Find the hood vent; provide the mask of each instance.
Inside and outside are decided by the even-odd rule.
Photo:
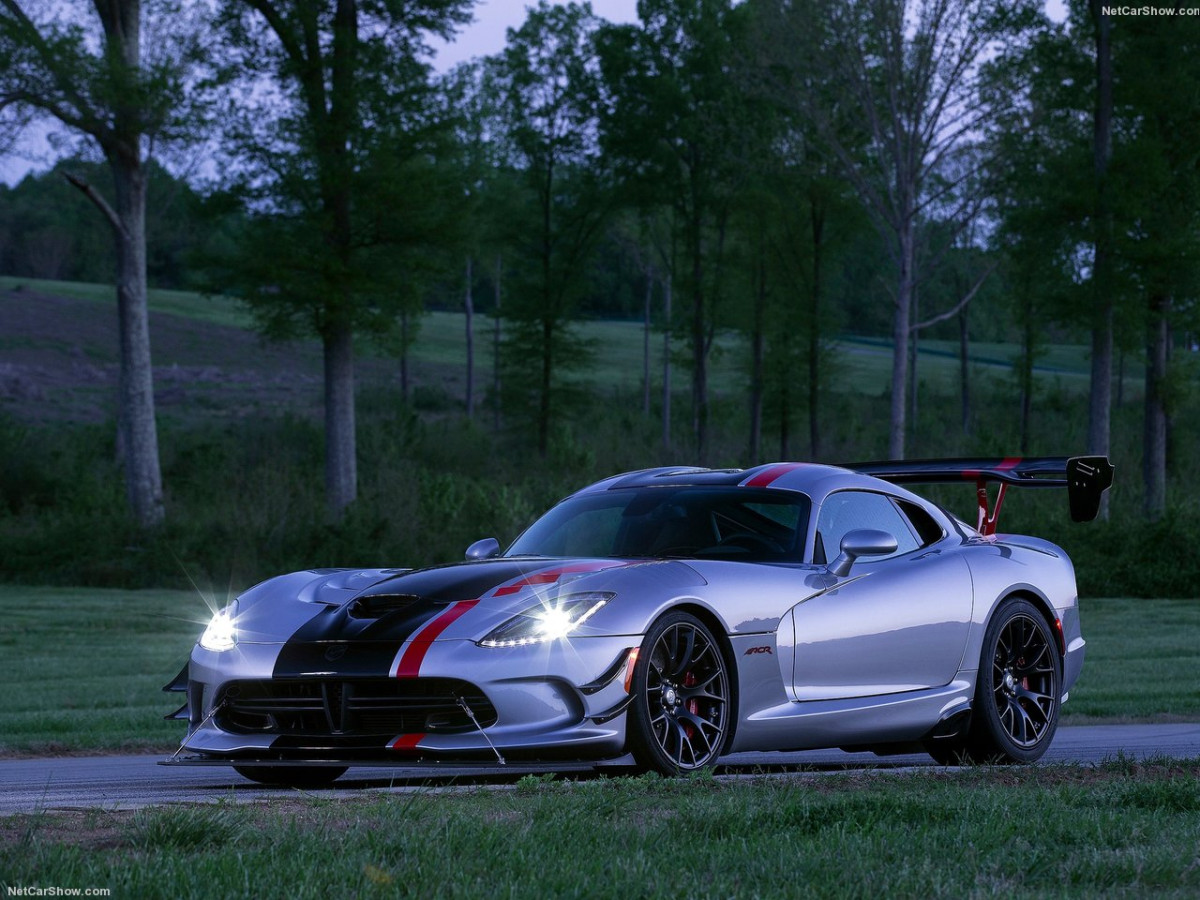
[[[361,619],[379,619],[386,615],[405,610],[417,604],[429,603],[426,599],[412,594],[377,594],[358,597],[352,601],[348,609],[348,613],[352,618]]]

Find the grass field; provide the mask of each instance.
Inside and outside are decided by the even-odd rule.
[[[0,586],[0,653],[6,662],[6,689],[0,693],[0,753],[15,755],[62,752],[101,752],[142,749],[164,751],[175,748],[183,733],[182,723],[161,720],[181,701],[159,689],[179,671],[214,604],[224,604],[226,596],[205,599],[197,592],[93,590]],[[1200,604],[1186,600],[1101,599],[1083,601],[1082,614],[1088,653],[1084,671],[1064,709],[1067,724],[1166,719],[1200,720],[1200,649],[1193,636],[1200,632]]]
[[[694,898],[817,897],[859,898],[1080,897],[1194,897],[1200,889],[1200,761],[1138,765],[1119,760],[1095,769],[1033,768],[891,775],[867,773],[784,779],[623,779],[563,782],[527,777],[511,789],[423,790],[412,793],[325,799],[316,794],[258,805],[213,805],[125,812],[50,813],[0,819],[0,880],[9,885],[110,889],[116,898],[246,897],[326,900],[330,897]]]
[[[194,593],[162,591],[118,591],[6,586],[0,589],[0,655],[5,659],[5,690],[0,693],[0,752],[7,754],[160,749],[176,746],[182,735],[180,723],[163,721],[177,695],[166,695],[159,689],[177,674],[209,616],[205,602]]]
[[[642,323],[633,321],[584,320],[578,323],[578,332],[596,348],[594,363],[578,378],[593,388],[631,390],[640,386],[643,372]],[[887,340],[842,336],[830,350],[837,359],[838,390],[877,394],[890,382],[891,346]],[[179,291],[151,289],[148,299],[150,310],[213,324],[249,328],[254,324],[249,312],[236,298]],[[459,312],[431,311],[420,318],[411,357],[416,364],[463,366],[466,354],[464,316]],[[1073,394],[1086,391],[1088,372],[1087,349],[1080,345],[1049,346],[1038,362],[1037,375],[1046,386],[1057,386]],[[959,389],[958,344],[951,341],[922,341],[918,375],[925,390],[937,395],[951,395]],[[37,280],[0,276],[0,291],[21,287],[49,294],[116,306],[115,289],[109,285]],[[744,340],[728,331],[717,338],[709,373],[714,388],[743,382]],[[1014,344],[976,343],[971,345],[973,377],[983,380],[1010,377],[1012,361],[1020,349]],[[490,380],[495,321],[489,316],[477,315],[473,329],[481,382]],[[661,386],[662,334],[657,331],[650,338],[651,384]],[[678,389],[687,387],[687,371],[681,366],[674,377]],[[363,354],[377,354],[365,340],[359,344]],[[1140,379],[1131,377],[1129,383],[1140,391]],[[676,353],[684,349],[681,341],[676,341]]]

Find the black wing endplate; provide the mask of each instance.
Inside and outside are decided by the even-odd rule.
[[[1005,489],[1009,485],[1024,487],[1067,487],[1072,520],[1078,522],[1091,521],[1098,513],[1102,495],[1112,485],[1114,468],[1105,456],[1082,457],[1002,458],[973,458],[884,461],[848,464],[845,468],[895,483],[934,483],[975,482],[980,504],[980,531],[986,534],[993,533]],[[994,509],[988,510],[987,486],[996,482],[1000,487]]]

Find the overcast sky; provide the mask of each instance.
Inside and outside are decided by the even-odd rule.
[[[438,69],[444,71],[462,61],[499,52],[505,44],[507,29],[519,27],[525,19],[527,7],[536,4],[523,0],[479,0],[474,7],[474,22],[461,30],[455,41],[449,44],[434,43],[437,54],[435,62]],[[31,170],[44,170],[53,163],[53,154],[46,142],[43,129],[31,129],[23,145],[17,148],[18,155],[0,157],[0,181],[12,185]],[[613,22],[636,22],[636,0],[592,0],[593,11],[599,16]]]
[[[528,0],[479,0],[474,9],[475,22],[462,31],[456,41],[438,52],[437,65],[439,69],[448,69],[459,62],[476,57],[491,55],[500,51],[505,43],[506,29],[519,27],[525,18],[527,8],[537,4]],[[636,10],[637,0],[592,0],[593,11],[598,16],[611,22],[633,22],[637,20]]]

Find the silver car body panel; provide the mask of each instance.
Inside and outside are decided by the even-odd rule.
[[[707,484],[803,494],[812,508],[798,561],[746,562],[727,559],[493,558],[428,569],[313,570],[276,577],[247,590],[236,602],[237,646],[225,651],[194,648],[188,668],[188,730],[182,749],[204,760],[450,757],[521,753],[533,756],[615,757],[625,751],[630,657],[656,619],[671,610],[686,609],[707,622],[725,647],[738,714],[728,751],[891,745],[918,740],[973,702],[985,629],[998,604],[1017,594],[1037,604],[1061,635],[1063,700],[1079,674],[1084,657],[1073,566],[1059,547],[1037,538],[981,534],[897,484],[831,466],[785,463],[740,472],[693,469],[651,470],[608,478],[573,496],[656,486]],[[324,704],[333,738],[296,734],[286,740],[249,712],[230,720],[230,707],[256,709],[245,697],[248,684],[333,684],[361,679],[437,685],[465,683],[495,711],[483,726],[457,686],[445,689],[449,712],[431,713],[420,727],[388,735],[371,746],[349,745],[339,735],[338,700],[274,699],[262,703]],[[815,524],[828,497],[842,491],[866,491],[915,508],[941,533],[912,550],[882,559],[862,558],[840,579],[819,561]],[[612,597],[566,639],[516,646],[482,646],[484,637],[533,605],[588,592]],[[356,604],[414,604],[404,627],[386,625],[402,615],[355,618]],[[472,728],[449,714],[464,703]]]

